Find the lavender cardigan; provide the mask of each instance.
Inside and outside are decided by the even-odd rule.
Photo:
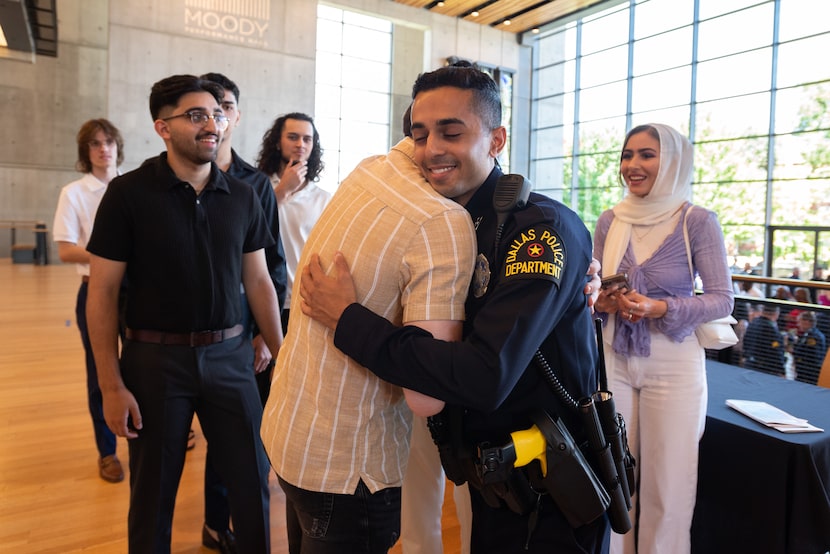
[[[722,232],[715,213],[697,206],[688,216],[687,223],[693,266],[703,282],[704,295],[694,295],[694,286],[690,276],[683,231],[683,223],[689,205],[687,204],[676,228],[657,249],[652,256],[637,266],[629,243],[620,265],[618,272],[627,272],[630,286],[645,296],[666,301],[669,309],[662,318],[645,320],[632,324],[621,318],[617,319],[613,346],[615,351],[625,355],[648,356],[650,352],[650,339],[648,332],[661,332],[675,342],[680,342],[694,331],[699,324],[729,315],[733,307],[733,291]],[[594,240],[594,255],[601,263],[606,236],[614,216],[613,210],[606,210],[598,219]]]

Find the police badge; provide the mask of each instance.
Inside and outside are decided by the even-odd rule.
[[[479,298],[483,296],[487,291],[491,275],[489,262],[484,254],[479,253],[476,259],[473,281],[473,293],[474,297]]]

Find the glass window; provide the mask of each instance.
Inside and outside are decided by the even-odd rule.
[[[691,66],[686,66],[679,68],[634,78],[632,85],[632,110],[639,112],[689,103],[691,96]]]
[[[695,181],[706,183],[729,183],[733,181],[754,181],[765,182],[767,175],[767,137],[707,142],[700,142],[695,144],[695,166],[696,174]],[[761,195],[757,200],[763,204],[765,195]]]
[[[316,85],[319,87],[325,85],[334,85],[339,86],[341,82],[342,66],[342,56],[338,53],[333,53],[322,51],[318,51],[316,61]]]
[[[320,134],[326,168],[321,176],[320,185],[333,193],[341,180],[353,170],[357,163],[368,156],[388,151],[391,96],[392,23],[387,20],[354,13],[320,4],[318,8],[315,108],[315,123]]]
[[[625,114],[626,110],[626,93],[627,85],[625,81],[621,81],[589,89],[582,90],[579,109],[579,116],[580,120],[589,120],[600,119],[612,116]]]
[[[759,0],[699,0],[699,16],[702,21],[716,16],[735,11],[748,6],[759,3]]]
[[[569,143],[572,135],[565,135],[565,132],[573,128],[558,126],[550,128],[538,130],[534,135],[534,145],[533,156],[538,159],[543,158],[550,158],[558,156],[562,156],[565,152],[570,152],[570,144],[565,145],[567,140]]]
[[[694,12],[694,0],[649,0],[636,4],[635,9],[634,38],[637,39],[654,35],[686,25],[692,21]]]
[[[779,48],[777,86],[785,87],[830,79],[830,64],[826,59],[826,53],[830,51],[830,33],[821,35],[792,42],[781,44]],[[827,27],[830,28],[830,20]]]
[[[532,140],[535,159],[531,160],[531,173],[542,178],[546,192],[577,210],[590,229],[601,211],[621,199],[621,189],[616,183],[619,149],[626,128],[650,122],[666,123],[685,133],[695,129],[694,201],[718,213],[726,241],[727,251],[733,263],[757,265],[763,262],[766,230],[768,225],[828,225],[830,213],[830,67],[821,56],[830,50],[830,2],[825,0],[633,0],[574,22],[552,39],[542,36],[534,46],[534,60],[545,60],[546,67],[558,67],[546,75],[534,74]],[[823,253],[815,254],[803,239],[773,246],[788,262],[818,256],[830,264],[830,233],[825,233]],[[631,66],[622,58],[627,42],[616,39],[629,25],[629,13],[633,22]],[[582,52],[579,83],[574,82],[573,52]],[[694,26],[698,24],[697,51],[692,52]],[[578,145],[573,145],[573,130],[578,129]],[[777,27],[780,39],[773,43],[773,32]],[[575,31],[581,25],[581,44]]]
[[[575,58],[576,54],[576,25],[572,22],[562,31],[540,38],[538,42],[539,47],[534,49],[535,67],[539,68],[562,61]]]
[[[559,95],[541,99],[533,105],[535,111],[534,118],[535,124],[540,128],[556,125],[560,125],[573,122],[573,94]]]
[[[321,52],[340,53],[342,44],[342,23],[339,21],[332,21],[321,19],[318,22],[317,42],[316,47],[319,55]]]
[[[632,123],[631,128],[643,124],[654,122],[663,123],[671,126],[688,136],[690,116],[690,105],[677,106],[678,107],[640,112],[633,113],[631,119]]]
[[[759,50],[700,63],[698,67],[697,90],[697,101],[703,101],[769,90],[771,79],[771,47]]]
[[[692,49],[693,43],[692,26],[690,25],[677,30],[634,42],[633,65],[633,75],[641,75],[692,63]]]
[[[374,123],[389,124],[388,94],[375,93],[362,90],[342,88],[342,100],[341,107],[343,119],[365,121]]]
[[[801,130],[809,130],[830,127],[830,114],[827,110],[830,93],[830,82],[798,87],[778,91],[776,99],[775,128],[776,133],[783,133]]]
[[[389,62],[383,63],[360,59],[347,57],[343,56],[342,61],[343,67],[341,79],[342,86],[371,91],[375,91],[389,93],[391,86],[391,65]]]
[[[381,31],[388,34],[392,32],[392,25],[390,21],[375,17],[354,12],[347,11],[343,10],[343,22],[349,27],[360,27],[366,30],[372,30]]]
[[[553,197],[550,191],[559,191],[556,198],[561,198],[561,191],[563,187],[563,172],[564,158],[549,158],[547,159],[539,160],[532,166],[531,177],[531,181],[534,185],[534,189]]]
[[[606,83],[625,79],[628,73],[628,44],[607,50],[583,57],[581,61],[580,82],[580,88],[586,88]]]
[[[736,138],[753,135],[766,135],[769,130],[770,96],[768,92],[700,103],[696,106],[696,140],[701,141],[728,138]]]
[[[388,63],[390,57],[391,47],[391,31],[382,32],[369,30],[362,27],[354,27],[344,26],[343,33],[343,54],[347,56]]]
[[[775,153],[773,173],[773,179],[801,179],[811,177],[830,177],[830,132],[825,130],[783,135],[775,137]],[[828,202],[828,195],[826,190],[823,198],[816,198],[817,202]]]
[[[629,36],[629,15],[628,10],[619,10],[619,7],[614,7],[615,12],[586,22],[582,25],[582,48],[581,53],[585,55],[623,44],[627,44]]]
[[[773,211],[771,224],[776,225],[789,225],[796,224],[804,226],[827,226],[830,215],[830,208],[827,204],[827,193],[830,189],[830,179],[794,180],[774,181],[772,185],[773,195]],[[793,214],[798,214],[797,219],[793,219]]]
[[[625,116],[581,123],[579,127],[579,151],[593,153],[611,153],[614,159],[612,173],[616,174],[617,170],[616,166],[626,132],[626,121]],[[595,173],[591,178],[595,180],[601,177]]]
[[[828,29],[828,22],[830,22],[830,3],[825,0],[786,0],[780,2],[779,40],[783,42],[820,33],[826,33]],[[711,0],[717,2],[721,0]]]
[[[731,182],[727,184],[716,182],[708,182],[696,183],[693,187],[693,202],[716,212],[722,225],[739,223],[744,224],[751,223],[763,226],[764,220],[764,213],[766,181],[749,181],[747,182]]]
[[[773,31],[774,13],[772,4],[765,4],[699,23],[698,60],[702,61],[713,58],[770,45],[773,40]]]
[[[536,97],[543,97],[564,92],[569,92],[574,90],[575,86],[575,72],[576,64],[574,60],[543,68],[536,71],[534,83]]]

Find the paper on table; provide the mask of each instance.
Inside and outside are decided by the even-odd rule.
[[[823,429],[817,427],[811,424],[806,420],[795,417],[788,413],[766,402],[745,400],[727,399],[726,404],[730,407],[752,419],[777,430],[786,433],[809,432],[823,432]]]

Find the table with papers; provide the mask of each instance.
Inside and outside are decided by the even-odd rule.
[[[830,390],[708,360],[707,369],[709,392],[706,428],[700,447],[698,494],[692,530],[692,552],[698,554],[754,552],[767,554],[784,553],[824,553],[830,550],[830,432]],[[727,400],[741,400],[764,403],[824,431],[802,432],[782,432],[757,421],[727,405]]]

